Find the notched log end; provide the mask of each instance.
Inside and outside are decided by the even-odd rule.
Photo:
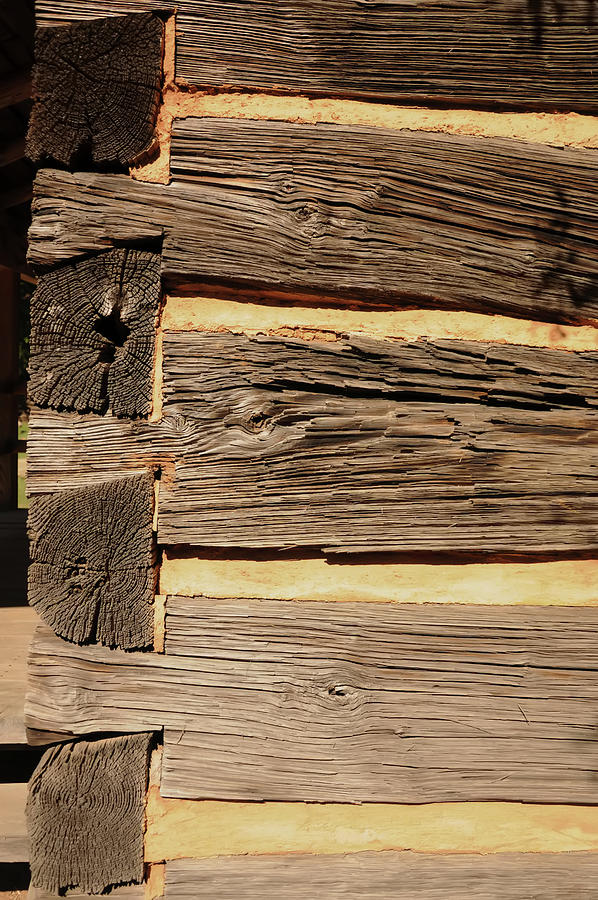
[[[135,248],[118,248],[78,262],[62,266],[40,277],[31,305],[30,373],[29,398],[35,404],[56,409],[103,414],[110,410],[114,415],[130,417],[147,416],[151,410],[153,369],[157,320],[160,303],[160,254]]]
[[[147,474],[122,478],[96,485],[33,498],[28,518],[31,558],[29,573],[29,601],[48,625],[62,638],[80,644],[97,643],[129,650],[150,647],[153,643],[153,604],[156,575],[152,526],[154,494],[153,475]]]
[[[70,167],[91,163],[101,166],[127,167],[152,144],[161,95],[164,24],[162,16],[150,12],[103,18],[66,26],[38,29],[35,44],[35,64],[33,78],[34,107],[31,114],[27,143],[27,155],[36,162],[52,160]]]
[[[47,750],[31,778],[27,806],[27,818],[31,844],[31,882],[33,887],[57,894],[69,888],[77,888],[85,892],[100,893],[115,885],[142,882],[144,873],[143,852],[144,811],[152,733],[138,734],[69,742]]]

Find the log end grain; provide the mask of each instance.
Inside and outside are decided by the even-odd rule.
[[[61,637],[77,643],[97,643],[129,649],[148,647],[153,643],[153,599],[155,579],[152,524],[153,480],[150,474],[119,479],[90,487],[74,489],[34,498],[30,507],[29,524],[31,547],[31,563],[29,571],[29,600],[44,620]]]
[[[27,808],[27,818],[31,844],[32,887],[56,893],[75,887],[91,893],[100,893],[113,885],[142,882],[143,876],[143,826],[151,734],[140,734],[70,742],[47,749],[30,781]]]
[[[99,19],[57,28],[39,29],[36,37],[33,88],[35,103],[31,116],[27,144],[28,157],[37,162],[52,159],[69,167],[90,162],[95,165],[124,167],[129,165],[152,144],[160,99],[162,79],[162,51],[164,24],[160,17],[151,12]]]
[[[81,412],[88,411],[102,414],[110,410],[117,416],[148,416],[151,407],[152,379],[156,324],[160,300],[160,254],[138,249],[120,248],[55,269],[41,277],[31,303],[32,328],[31,337],[29,399],[38,405]]]

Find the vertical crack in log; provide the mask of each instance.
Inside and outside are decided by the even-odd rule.
[[[160,254],[134,248],[118,248],[79,262],[67,265],[41,276],[31,304],[32,330],[31,334],[29,398],[40,406],[103,414],[110,410],[117,416],[148,416],[151,406],[151,385],[157,320],[160,298]]]
[[[31,564],[29,570],[29,600],[44,620],[61,637],[77,643],[97,643],[129,649],[149,647],[153,641],[153,601],[155,582],[152,523],[153,477],[147,474],[119,479],[91,487],[80,488],[34,498],[29,511],[29,527],[31,546]]]
[[[36,100],[31,117],[27,142],[28,156],[36,162],[52,159],[71,167],[93,162],[97,165],[125,167],[129,165],[152,145],[160,98],[162,75],[162,49],[164,24],[160,17],[152,13],[133,14],[55,28],[39,29],[36,38],[33,90]]]
[[[71,886],[90,893],[101,893],[113,885],[142,882],[144,873],[143,854],[144,809],[152,734],[142,733],[101,739],[85,739],[56,746],[47,750],[31,778],[27,806],[27,816],[31,845],[31,863],[32,887],[58,894]]]

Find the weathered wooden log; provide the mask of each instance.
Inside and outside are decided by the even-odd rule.
[[[89,411],[103,414],[110,410],[116,415],[132,417],[148,415],[151,407],[152,379],[157,314],[160,302],[160,256],[155,253],[132,248],[119,248],[58,268],[41,277],[31,302],[31,324],[29,400],[38,405],[83,412]]]
[[[598,889],[598,855],[594,853],[502,853],[485,855],[465,854],[431,854],[400,852],[364,852],[338,855],[294,855],[222,857],[217,859],[173,860],[166,865],[165,900],[261,900],[266,897],[302,900],[319,896],[331,900],[435,900],[442,896],[450,900],[487,900],[493,896],[505,900],[524,900],[541,895],[543,900],[593,900]]]
[[[162,47],[164,24],[160,16],[150,13],[141,13],[74,24],[67,27],[37,30],[33,90],[35,102],[30,121],[27,144],[28,156],[35,161],[55,160],[67,166],[93,164],[127,166],[151,146],[159,106],[162,75]]]
[[[569,150],[502,139],[465,137],[351,126],[215,119],[186,119],[175,123],[172,150],[173,183],[168,186],[134,183],[124,177],[42,172],[37,176],[29,255],[32,264],[49,265],[124,242],[163,237],[163,274],[171,281],[218,282],[353,299],[390,306],[432,306],[573,322],[596,320],[598,313],[598,156],[594,150]]]
[[[598,547],[597,443],[598,381],[595,352],[577,353],[459,341],[408,343],[354,337],[328,342],[197,332],[166,333],[164,341],[164,405],[161,423],[147,423],[36,412],[29,450],[29,485],[32,492],[60,490],[147,468],[162,467],[158,524],[159,543],[218,547],[322,547],[332,553],[392,551],[539,552],[594,552]]]
[[[168,598],[166,610],[166,654],[129,653],[99,647],[77,647],[40,628],[31,649],[27,720],[30,727],[79,733],[165,729],[161,793],[169,797],[247,800],[426,803],[435,801],[492,800],[587,804],[598,801],[595,775],[598,660],[595,636],[598,623],[598,609],[534,607],[492,607],[265,601],[217,601],[211,598]]]
[[[46,751],[30,782],[27,815],[31,844],[32,887],[58,894],[71,886],[92,893],[101,893],[113,885],[142,882],[144,873],[143,854],[144,803],[148,774],[151,734],[135,734],[95,740],[83,740],[59,745]]]
[[[30,536],[29,601],[55,632],[68,640],[80,643],[97,642],[126,649],[148,647],[153,642],[153,603],[155,579],[152,526],[153,477],[147,474],[108,481],[103,484],[35,497],[31,504],[28,523]]]
[[[358,95],[428,103],[520,105],[529,108],[595,110],[598,94],[594,73],[598,64],[598,41],[591,0],[573,0],[557,7],[524,0],[503,0],[489,4],[479,0],[432,3],[391,0],[380,4],[357,0],[240,0],[223,4],[215,0],[180,0],[177,4],[176,76],[200,85],[234,86],[344,95]],[[51,25],[116,12],[161,8],[163,0],[89,0],[84,4],[66,0],[36,0],[38,23]]]

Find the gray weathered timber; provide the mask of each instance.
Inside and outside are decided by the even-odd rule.
[[[126,649],[147,647],[153,643],[153,605],[155,578],[152,524],[154,491],[154,477],[147,473],[32,498],[28,522],[30,538],[29,601],[43,619],[60,636],[79,643],[97,642]]]
[[[28,395],[30,402],[59,409],[103,413],[109,409],[117,415],[132,417],[150,414],[156,323],[160,301],[160,258],[158,254],[136,249],[120,248],[55,269],[40,278],[31,302],[31,330]]]
[[[319,897],[329,900],[469,900],[488,900],[499,897],[503,900],[594,900],[598,892],[598,854],[589,852],[560,853],[432,854],[387,851],[326,855],[247,856],[197,860],[185,859],[169,861],[166,867],[165,900],[262,900],[269,897],[278,900],[312,900]]]
[[[369,604],[275,601],[169,597],[167,605],[165,656],[66,644],[46,629],[38,630],[31,651],[27,722],[30,727],[76,733],[165,728],[161,792],[172,797],[253,800],[417,803],[458,800],[498,800],[589,804],[597,802],[598,704],[598,609]]]
[[[29,485],[32,492],[61,490],[73,482],[90,483],[143,467],[162,467],[157,535],[161,544],[231,547],[322,547],[328,552],[414,551],[593,552],[598,548],[598,370],[595,353],[578,353],[458,341],[406,343],[351,336],[335,342],[308,342],[281,338],[193,332],[164,335],[164,417],[158,425],[36,412],[29,451]]]
[[[434,306],[574,322],[594,320],[598,315],[598,156],[594,150],[569,150],[502,139],[466,137],[356,126],[214,119],[175,121],[172,149],[173,184],[163,186],[134,183],[122,176],[97,176],[46,171],[37,175],[29,261],[41,267],[122,241],[164,237],[162,273],[173,281],[227,282],[248,287],[327,295],[393,306]]]
[[[94,164],[127,166],[151,145],[159,106],[162,77],[162,45],[164,24],[160,17],[151,13],[139,13],[79,23],[61,28],[38,29],[36,33],[33,93],[35,101],[31,115],[27,140],[27,153],[36,163],[49,159],[68,166]]]
[[[217,0],[181,0],[177,4],[176,76],[195,84],[290,90],[331,95],[354,95],[429,103],[518,105],[533,108],[595,110],[598,99],[595,71],[598,66],[598,41],[592,0],[569,0],[567,4],[553,5],[512,0],[496,2],[446,0],[442,3],[402,0],[374,3],[346,0],[237,0],[223,4]],[[121,12],[161,8],[164,0],[86,0],[36,0],[37,23],[51,25]]]
[[[27,805],[27,816],[31,845],[30,863],[33,887],[58,894],[68,887],[80,888],[83,892],[100,893],[110,886],[144,880],[143,839],[145,796],[149,764],[150,734],[135,734],[95,740],[79,740],[47,749],[30,781]]]

